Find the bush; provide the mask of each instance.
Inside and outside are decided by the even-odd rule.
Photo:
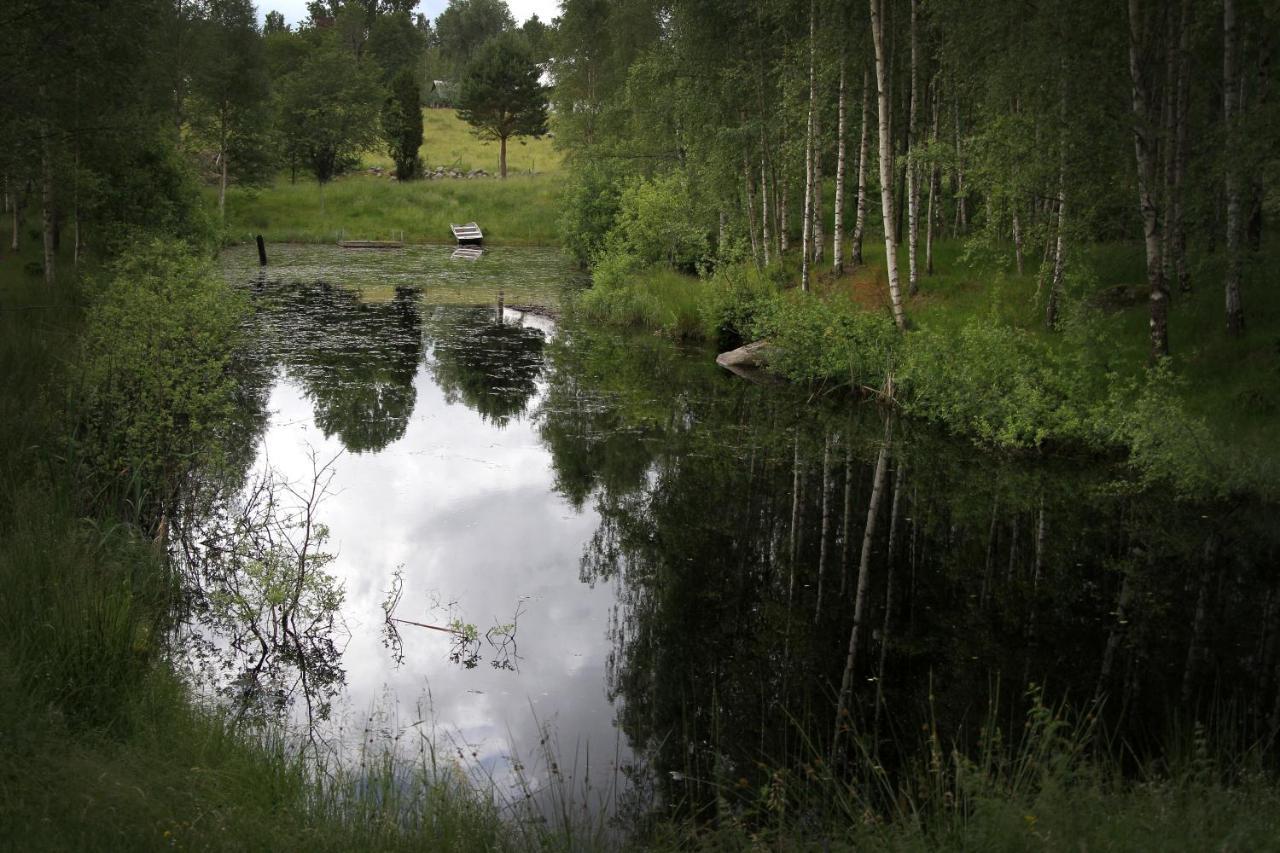
[[[753,328],[755,338],[769,338],[776,350],[771,356],[770,368],[796,381],[814,382],[833,379],[857,387],[879,388],[897,361],[901,340],[892,322],[886,315],[863,311],[849,301],[830,302],[805,294],[791,294],[779,296],[754,308],[759,312]]]
[[[1036,447],[1051,439],[1092,443],[1099,437],[1097,425],[1089,408],[1085,374],[1080,363],[1036,342],[1029,333],[988,319],[968,321],[953,335],[926,329],[910,334],[898,377],[904,405],[907,412],[948,424],[955,431],[971,434],[981,442],[1010,447]]]
[[[776,297],[781,288],[781,283],[776,277],[779,267],[762,270],[752,263],[744,262],[720,267],[707,283],[700,306],[703,336],[714,342],[721,352],[745,344],[755,332],[758,317]]]
[[[619,198],[617,217],[605,240],[605,248],[607,252],[627,254],[644,265],[664,264],[674,269],[690,273],[699,270],[708,259],[710,248],[707,232],[698,224],[695,204],[686,178],[678,173],[649,180],[637,179],[625,186]]]
[[[588,166],[575,170],[565,188],[559,224],[564,247],[580,265],[587,266],[602,252],[606,237],[618,214],[620,190],[604,170]]]
[[[81,369],[73,409],[77,419],[75,445],[87,481],[100,487],[123,482],[166,500],[186,476],[221,460],[220,440],[236,415],[236,381],[229,368],[248,303],[213,272],[209,262],[193,254],[183,243],[157,240],[142,245],[112,268],[110,280],[89,310],[80,361]]]

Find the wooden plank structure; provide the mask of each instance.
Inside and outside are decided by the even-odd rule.
[[[456,260],[476,261],[483,255],[484,249],[478,246],[470,245],[459,245],[452,254],[451,259]]]
[[[481,230],[476,222],[470,222],[463,225],[451,224],[452,231],[459,245],[480,245],[483,241],[483,235]]]
[[[339,247],[357,249],[396,249],[403,248],[404,244],[402,241],[351,240],[340,240],[338,243]]]

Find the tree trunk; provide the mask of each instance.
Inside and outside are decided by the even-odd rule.
[[[853,455],[851,446],[847,442],[844,466],[844,481],[841,544],[841,582],[839,592],[842,600],[847,590],[847,575],[851,513],[852,505],[853,465]]]
[[[504,136],[500,138],[500,178],[505,180],[507,176],[507,138]]]
[[[1159,206],[1156,194],[1156,146],[1151,95],[1145,73],[1146,40],[1140,0],[1129,0],[1129,59],[1132,93],[1135,156],[1137,164],[1140,207],[1144,225],[1148,285],[1150,296],[1150,356],[1153,362],[1169,354],[1167,319],[1168,302],[1163,273],[1161,224]]]
[[[1060,84],[1060,119],[1061,123],[1059,146],[1058,207],[1055,250],[1053,271],[1047,303],[1045,321],[1047,328],[1056,329],[1058,325],[1059,304],[1062,292],[1065,251],[1065,235],[1067,208],[1066,159],[1067,133],[1066,125],[1067,119],[1066,89],[1067,83],[1065,63],[1062,64]]]
[[[876,690],[873,725],[874,737],[873,749],[878,751],[880,739],[878,735],[880,718],[883,708],[883,687],[891,623],[893,603],[893,583],[894,579],[898,522],[900,515],[900,502],[906,469],[905,461],[899,460],[894,480],[889,532],[889,539],[886,558],[886,588],[884,613],[881,630],[879,663],[876,680]]]
[[[933,165],[930,170],[929,192],[927,210],[926,239],[926,275],[932,276],[935,271],[933,247],[937,222],[936,201],[940,188],[940,178],[938,166]],[[938,136],[940,100],[938,94],[935,76],[931,109],[932,109],[931,138],[932,142],[936,143]]]
[[[1238,37],[1235,0],[1223,0],[1224,42],[1223,71],[1223,109],[1226,132],[1226,148],[1224,181],[1226,194],[1226,262],[1225,303],[1227,333],[1232,336],[1240,336],[1245,328],[1240,293],[1241,261],[1241,210],[1239,166],[1236,162],[1235,151],[1237,145],[1236,130],[1238,107],[1238,74],[1237,65]]]
[[[821,533],[815,613],[815,625],[820,620],[823,598],[830,528],[830,512],[832,500],[831,454],[832,438],[828,432],[825,442],[823,460],[821,517]]]
[[[955,168],[956,224],[955,230],[957,235],[967,228],[967,208],[964,185],[964,176],[962,154],[960,107],[957,99],[954,112],[956,164]]]
[[[912,150],[916,143],[917,131],[916,126],[917,104],[919,97],[918,66],[918,0],[910,0],[910,82],[907,136],[907,148],[906,189],[908,212],[908,294],[914,296],[919,292],[919,276],[917,266],[917,253],[919,225],[919,193],[917,168]]]
[[[886,421],[884,442],[878,455],[864,531],[858,576],[855,591],[853,622],[848,643],[846,659],[837,703],[835,735],[832,746],[832,759],[834,763],[841,737],[846,726],[845,719],[857,658],[860,630],[864,616],[870,558],[887,471],[893,428],[893,414]]]
[[[811,0],[809,20],[809,103],[808,107],[805,143],[805,193],[802,214],[802,246],[801,289],[807,292],[809,288],[812,229],[813,220],[814,168],[816,85],[816,0]]]
[[[879,142],[881,195],[885,237],[886,265],[891,303],[895,323],[899,329],[905,331],[907,327],[907,319],[903,308],[897,267],[895,221],[893,190],[893,164],[890,92],[888,88],[888,67],[885,47],[882,0],[870,0],[870,13],[875,56],[878,98]]]
[[[771,238],[769,225],[770,211],[766,165],[762,154],[761,167],[761,239],[763,254],[763,262],[766,267],[770,264],[770,248]]]
[[[823,224],[823,193],[822,148],[821,144],[822,132],[820,113],[815,103],[814,136],[814,172],[813,207],[811,212],[813,217],[812,230],[812,249],[813,257],[812,261],[814,266],[821,265],[824,261],[825,250],[824,246],[825,242]]]
[[[851,242],[851,262],[855,268],[863,264],[863,244],[865,229],[866,201],[866,183],[868,159],[869,82],[869,71],[864,67],[863,89],[861,105],[861,128],[860,135],[855,224]]]
[[[744,151],[743,163],[744,167],[745,200],[747,224],[747,228],[752,248],[753,261],[758,267],[761,263],[760,248],[755,221],[755,196],[753,184],[753,171],[750,164],[749,152]],[[725,240],[722,214],[722,221],[720,247],[723,254]]]
[[[44,277],[46,285],[52,286],[56,279],[56,260],[54,240],[55,221],[53,171],[49,125],[46,120],[41,127],[41,186]],[[41,102],[45,100],[45,91],[42,85],[40,90]]]
[[[16,252],[19,250],[20,217],[18,197],[15,193],[12,198],[11,213],[12,230],[11,239],[11,251]]]
[[[226,141],[226,125],[224,119],[220,140],[219,158],[220,164],[220,173],[218,203],[220,221],[225,223],[225,203],[228,178],[227,148]]]
[[[1168,226],[1172,233],[1171,245],[1174,253],[1174,274],[1178,282],[1180,292],[1189,293],[1192,287],[1186,260],[1186,231],[1184,221],[1184,187],[1187,168],[1188,134],[1191,78],[1190,73],[1190,51],[1191,5],[1190,0],[1182,0],[1181,7],[1177,73],[1176,118],[1174,145],[1173,197],[1171,201]]]
[[[1015,200],[1013,207],[1012,214],[1012,226],[1014,245],[1016,270],[1018,275],[1022,276],[1024,272],[1023,239],[1020,223],[1018,204]]]
[[[845,56],[842,48],[840,67],[837,112],[837,164],[834,195],[833,236],[833,272],[837,275],[841,274],[844,268],[843,249],[843,211],[845,200],[846,158],[846,68]]]

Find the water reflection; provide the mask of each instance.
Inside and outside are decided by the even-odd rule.
[[[1156,750],[1168,728],[1231,707],[1230,730],[1242,739],[1271,737],[1280,723],[1280,594],[1275,508],[1240,500],[1229,505],[1193,506],[1141,491],[1118,467],[991,456],[867,404],[810,398],[796,389],[753,385],[718,371],[705,351],[684,352],[664,340],[556,325],[545,317],[555,288],[572,276],[533,253],[528,263],[495,251],[481,264],[451,264],[447,249],[415,256],[430,273],[407,288],[406,257],[386,257],[388,285],[362,267],[358,286],[304,276],[312,262],[297,259],[297,275],[259,283],[260,357],[277,370],[259,460],[304,481],[314,453],[338,458],[333,493],[323,506],[333,576],[345,591],[334,622],[351,630],[340,660],[347,714],[389,702],[408,708],[429,694],[435,719],[499,780],[513,780],[512,754],[543,741],[552,722],[567,753],[585,743],[617,755],[594,774],[621,774],[692,814],[734,791],[757,792],[776,772],[870,755],[891,770],[911,757],[924,724],[945,744],[972,739],[991,702],[1000,720],[1019,720],[1027,684],[1042,684],[1047,701],[1104,699],[1103,724],[1140,753]],[[486,630],[519,621],[519,666],[489,666],[505,635]],[[391,646],[382,646],[389,615],[404,621]]]
[[[1159,749],[1169,728],[1234,708],[1230,726],[1242,741],[1273,738],[1277,723],[1278,539],[1273,508],[1241,502],[1220,506],[1179,505],[1127,485],[1123,469],[1015,460],[976,452],[908,421],[889,422],[874,405],[831,405],[716,375],[663,343],[576,330],[553,345],[542,433],[555,458],[558,489],[576,505],[592,505],[601,522],[583,550],[580,569],[584,582],[619,584],[610,634],[609,689],[629,742],[651,762],[663,800],[691,810],[722,807],[727,788],[751,797],[778,772],[812,772],[814,760],[875,755],[890,768],[911,757],[924,725],[944,743],[971,742],[994,701],[998,720],[1020,720],[1027,685],[1040,684],[1048,701],[1105,699],[1103,724],[1140,754]]]

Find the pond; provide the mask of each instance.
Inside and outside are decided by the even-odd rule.
[[[1275,508],[1244,499],[1210,506],[1186,502],[1138,483],[1115,462],[991,454],[867,403],[745,381],[715,367],[711,350],[557,320],[564,296],[586,282],[553,250],[490,249],[475,259],[438,246],[386,252],[274,245],[264,273],[251,247],[226,253],[225,274],[253,293],[252,351],[244,360],[248,443],[234,506],[211,512],[192,575],[259,595],[201,595],[186,626],[193,680],[237,706],[286,715],[326,747],[350,754],[371,738],[429,737],[449,746],[469,768],[508,790],[543,792],[565,779],[588,810],[606,815],[656,806],[692,813],[716,800],[730,779],[749,796],[776,772],[843,749],[890,767],[907,763],[928,737],[971,746],[984,726],[1020,731],[1029,693],[1091,711],[1139,756],[1159,751],[1171,732],[1201,722],[1242,744],[1269,736],[1280,723],[1280,541]],[[282,619],[272,558],[283,542],[314,567]],[[271,542],[227,546],[249,517],[277,525]],[[234,569],[209,570],[218,553],[258,554]]]

